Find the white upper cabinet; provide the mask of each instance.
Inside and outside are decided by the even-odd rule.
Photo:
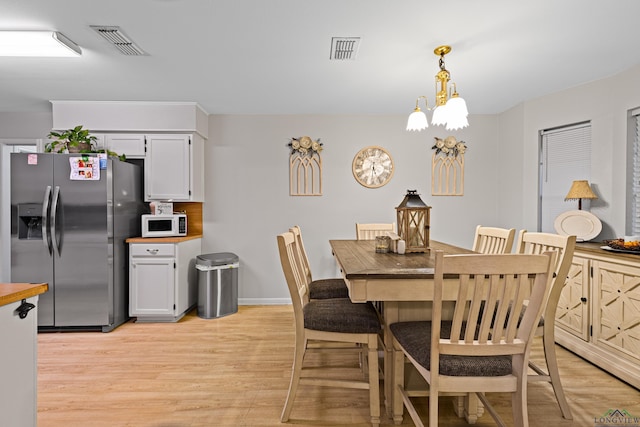
[[[106,149],[124,155],[129,159],[144,159],[145,177],[145,201],[185,201],[204,202],[204,142],[208,137],[208,115],[197,103],[187,102],[86,101],[61,101],[52,100],[53,130],[69,129],[81,124],[97,137],[97,148]]]
[[[203,162],[204,148],[203,139],[197,134],[156,134],[152,135],[145,135],[146,143],[145,170],[145,201],[157,200],[172,201],[203,201],[204,185]]]
[[[112,151],[120,155],[124,155],[128,158],[145,158],[145,140],[144,135],[136,134],[106,134],[104,137],[104,146],[107,150]]]
[[[101,150],[105,149],[114,152],[118,155],[124,155],[129,159],[143,159],[145,156],[145,139],[144,134],[123,134],[117,133],[111,134],[97,133],[91,132],[92,136],[96,137],[94,145],[97,150]]]

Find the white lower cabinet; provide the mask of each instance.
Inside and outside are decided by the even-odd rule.
[[[195,257],[201,253],[201,238],[177,242],[157,243],[130,243],[129,296],[129,314],[140,322],[176,322],[197,304],[197,272],[195,268]]]
[[[599,244],[583,243],[577,245],[571,268],[556,311],[556,342],[637,388],[640,388],[640,303],[640,256],[608,252],[599,248]]]

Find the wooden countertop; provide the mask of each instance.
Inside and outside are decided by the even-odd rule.
[[[201,233],[196,235],[191,235],[180,237],[161,237],[149,238],[137,237],[125,239],[127,243],[179,243],[185,241],[202,238]]]
[[[580,242],[576,244],[575,250],[580,251],[607,257],[611,257],[619,259],[625,259],[636,262],[640,262],[640,253],[629,253],[619,252],[601,249],[601,246],[606,246],[605,242]]]
[[[0,283],[0,306],[2,306],[41,294],[48,291],[48,283]]]

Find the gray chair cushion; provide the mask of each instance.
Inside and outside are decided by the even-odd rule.
[[[452,376],[500,376],[512,374],[511,356],[467,356],[441,355],[439,367],[441,375]],[[390,330],[401,345],[420,365],[429,371],[430,367],[431,321],[413,321],[390,324]],[[451,330],[451,322],[443,322],[441,328],[441,338],[448,338]]]
[[[344,298],[349,298],[348,289],[343,279],[341,278],[330,278],[328,279],[321,279],[312,281],[309,285],[309,295],[310,299]]]
[[[342,298],[340,299],[327,299],[311,300],[304,308],[304,327],[308,329],[331,332],[352,333],[358,333],[362,334],[377,333],[381,331],[381,324],[378,316],[371,303],[353,303],[348,299]]]

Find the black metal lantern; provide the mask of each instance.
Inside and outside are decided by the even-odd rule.
[[[397,221],[400,238],[405,241],[406,249],[406,253],[417,252],[427,252],[429,248],[430,208],[432,207],[426,205],[417,194],[417,190],[408,190],[403,200],[397,208]]]

